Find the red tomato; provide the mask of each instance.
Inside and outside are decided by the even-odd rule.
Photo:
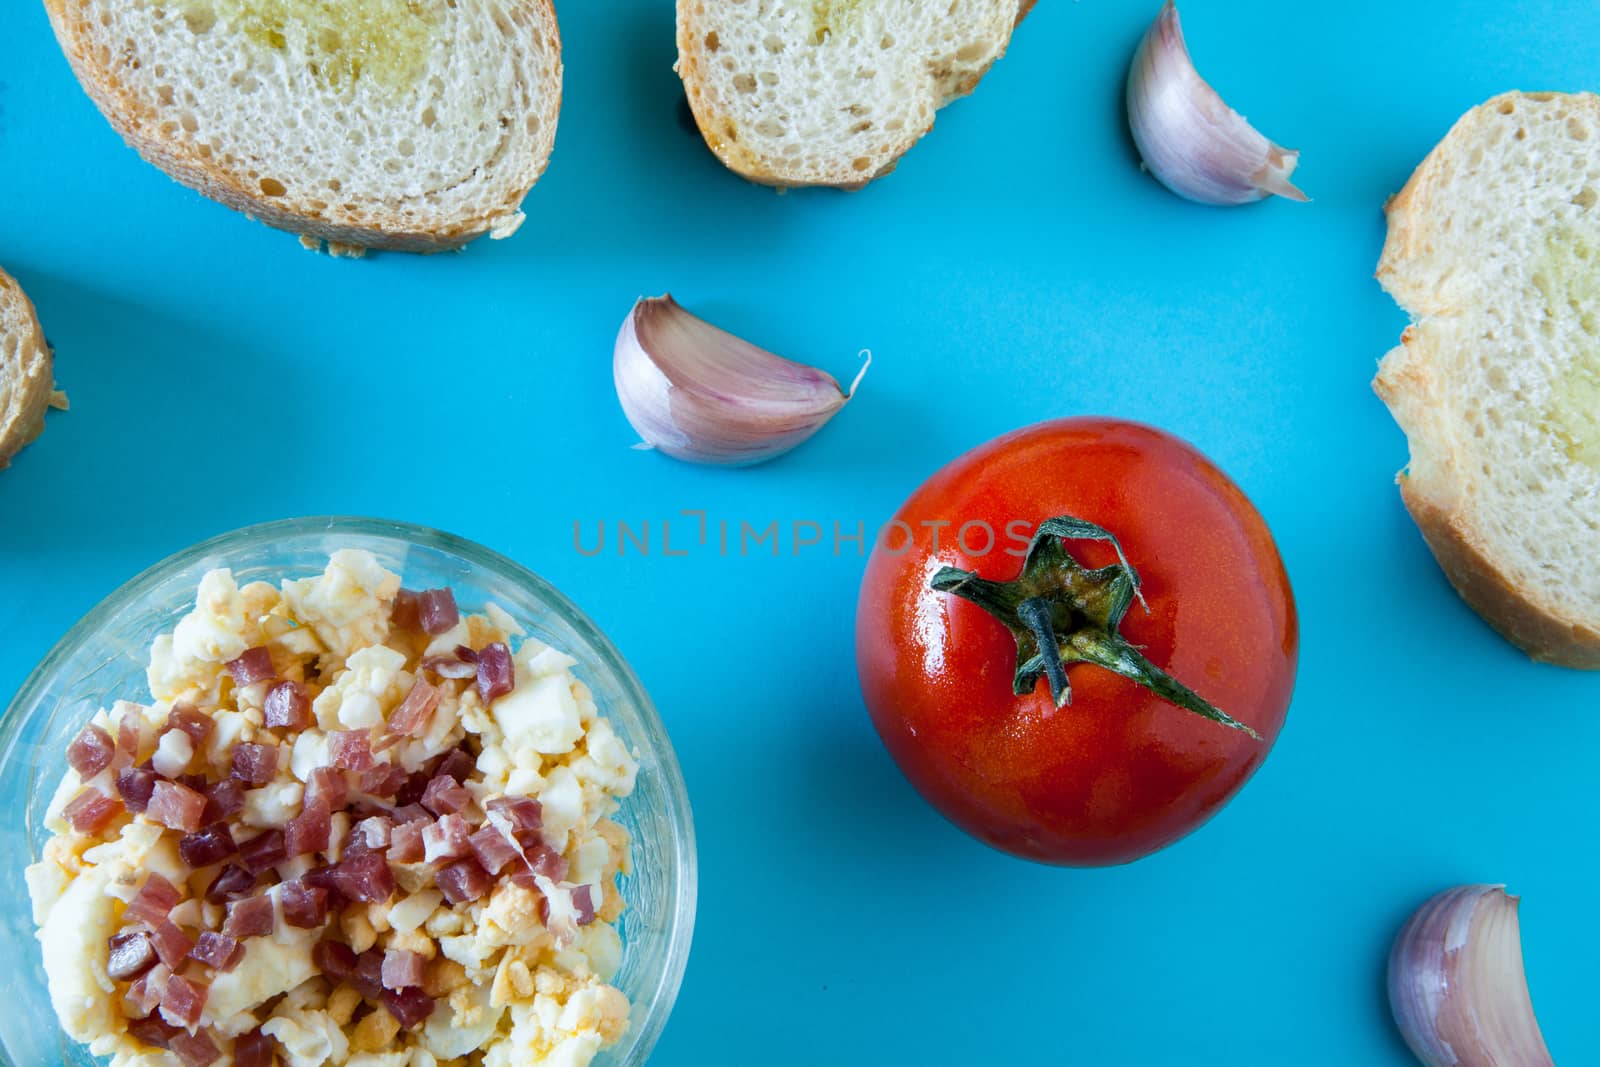
[[[1297,668],[1298,628],[1289,580],[1265,523],[1238,487],[1191,445],[1150,427],[1101,417],[1047,422],[1003,436],[955,460],[918,489],[900,510],[868,562],[857,611],[857,661],[866,704],[882,740],[907,777],[934,806],[964,830],[996,848],[1050,864],[1103,865],[1132,861],[1170,844],[1205,822],[1229,800],[1264,760],[1283,723]],[[1012,629],[975,602],[931,587],[935,575],[949,565],[990,580],[943,582],[1005,599],[1006,583],[1022,577],[1030,532],[1058,515],[1087,520],[1114,535],[1138,579],[1147,610],[1134,598],[1120,624],[1120,636],[1155,666],[1258,734],[1260,739],[1176,705],[1132,680],[1091,661],[1066,664],[1069,703],[1057,708],[1046,678],[1012,692],[1019,645],[1037,631]],[[1024,592],[1047,605],[1058,650],[1115,643],[1116,626],[1095,639],[1094,598],[1075,602],[1083,575],[1057,551]],[[1041,539],[1109,580],[1122,573],[1116,548],[1104,541]]]

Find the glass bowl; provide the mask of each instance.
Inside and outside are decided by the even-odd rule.
[[[48,835],[42,824],[45,808],[66,768],[66,746],[95,711],[119,698],[149,701],[145,672],[150,642],[190,609],[200,577],[211,568],[230,567],[239,582],[305,577],[322,572],[330,553],[340,548],[366,548],[411,588],[451,586],[463,610],[479,610],[490,599],[510,613],[530,634],[577,657],[576,674],[588,684],[601,711],[641,759],[636,790],[616,817],[633,835],[633,874],[621,883],[628,906],[619,924],[624,946],[623,965],[614,982],[633,1002],[632,1026],[621,1042],[598,1056],[595,1067],[631,1067],[645,1063],[669,1016],[687,963],[696,903],[696,857],[690,805],[680,769],[661,719],[634,674],[615,647],[578,608],[543,579],[502,555],[446,533],[398,522],[324,516],[265,523],[211,538],[154,566],[113,592],[68,632],[27,678],[0,722],[0,865],[0,952],[9,961],[0,977],[0,1062],[10,1067],[87,1067],[97,1061],[58,1030],[48,996],[23,870],[37,858]]]

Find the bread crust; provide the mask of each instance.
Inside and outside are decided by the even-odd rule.
[[[367,249],[427,253],[455,250],[487,233],[508,237],[521,225],[520,203],[546,169],[553,145],[555,120],[543,147],[517,190],[493,210],[430,230],[412,227],[399,212],[367,211],[348,212],[336,204],[320,209],[291,197],[270,197],[215,159],[207,159],[191,146],[162,134],[156,111],[141,104],[112,74],[97,63],[87,45],[86,28],[90,5],[79,0],[44,0],[50,23],[78,81],[106,119],[139,155],[180,183],[273,228],[301,235],[308,248],[326,242],[331,251],[346,253]],[[536,99],[551,95],[550,116],[559,115],[562,89],[561,39],[552,0],[511,0],[533,11],[554,50],[555,85],[544,87]]]
[[[14,278],[0,269],[0,328],[6,334],[0,347],[0,469],[7,467],[12,457],[41,434],[53,392],[53,356],[45,338],[33,305]]]
[[[1496,557],[1492,543],[1479,531],[1467,506],[1472,490],[1464,471],[1465,459],[1458,451],[1437,368],[1439,355],[1409,327],[1400,346],[1384,357],[1373,386],[1407,436],[1412,452],[1412,467],[1398,478],[1403,502],[1456,592],[1498,632],[1537,661],[1590,670],[1600,669],[1600,630],[1530,589],[1520,587]],[[1433,254],[1430,224],[1445,169],[1454,165],[1454,155],[1472,140],[1477,122],[1490,115],[1511,113],[1524,102],[1546,103],[1558,93],[1502,93],[1464,115],[1386,206],[1388,233],[1377,271],[1379,281],[1415,319],[1455,312],[1436,283],[1431,286],[1408,271],[1409,264]],[[1584,93],[1582,103],[1600,119],[1600,98]]]
[[[1581,622],[1564,619],[1555,608],[1541,603],[1516,586],[1495,563],[1484,540],[1469,527],[1458,512],[1438,505],[1425,489],[1403,474],[1398,480],[1403,501],[1435,557],[1458,593],[1490,626],[1537,661],[1586,670],[1600,669],[1600,632]]]
[[[781,173],[763,165],[759,158],[717,128],[722,117],[710,111],[705,101],[705,69],[710,61],[692,23],[690,7],[694,0],[677,0],[678,63],[675,67],[684,85],[691,112],[706,145],[725,166],[750,182],[776,188],[829,187],[855,191],[892,172],[906,153],[932,129],[933,121],[919,129],[906,128],[883,163],[869,174],[854,170],[849,161],[841,161],[830,172],[810,177]],[[970,93],[1009,48],[1010,33],[985,66],[948,87],[935,111]],[[1035,6],[1036,0],[1021,0],[1017,17],[1012,24],[1012,32]]]

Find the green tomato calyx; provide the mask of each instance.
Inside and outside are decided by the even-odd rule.
[[[1048,519],[1035,530],[1020,577],[1008,582],[989,581],[972,572],[945,566],[931,578],[931,589],[964,598],[982,608],[1009,629],[1018,646],[1012,692],[1020,696],[1034,691],[1041,677],[1047,680],[1056,709],[1072,702],[1068,668],[1077,664],[1092,664],[1130,679],[1170,703],[1259,740],[1258,732],[1216,707],[1151,662],[1120,634],[1120,625],[1135,599],[1148,611],[1140,589],[1140,580],[1114,535],[1098,525],[1069,516]],[[1099,569],[1085,569],[1066,547],[1073,539],[1109,542],[1119,562]]]

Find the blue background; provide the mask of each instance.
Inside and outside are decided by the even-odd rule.
[[[681,120],[671,3],[569,0],[561,8],[567,66],[565,107],[553,162],[516,237],[440,257],[323,258],[176,185],[125,148],[74,83],[37,2],[0,3],[0,257],[35,299],[74,405],[0,477],[0,693],[8,693],[80,614],[137,570],[203,537],[257,520],[328,511],[390,516],[447,528],[509,554],[551,578],[597,618],[635,664],[672,730],[696,809],[702,875],[698,929],[685,987],[655,1063],[1407,1064],[1380,987],[1389,939],[1414,905],[1446,884],[1502,880],[1525,896],[1524,933],[1534,999],[1556,1060],[1574,1062],[1600,1043],[1593,993],[1593,760],[1600,741],[1594,678],[1528,663],[1456,600],[1404,512],[1392,482],[1406,445],[1367,383],[1406,320],[1371,278],[1384,233],[1380,207],[1461,111],[1502,90],[1593,87],[1600,8],[1580,0],[1286,5],[1276,0],[1187,0],[1182,11],[1200,70],[1267,134],[1304,152],[1298,180],[1315,201],[1216,211],[1181,202],[1139,171],[1121,117],[1122,76],[1156,0],[1044,0],[974,96],[952,106],[896,173],[853,196],[818,190],[778,195],[726,173]],[[719,520],[881,524],[919,481],[963,450],[1020,425],[1073,412],[1121,414],[1170,428],[1210,453],[1254,498],[1276,533],[1302,608],[1303,665],[1286,732],[1258,778],[1205,830],[1147,861],[1115,870],[1050,870],[993,853],[956,832],[914,794],[878,745],[856,691],[851,636],[861,560],[850,545],[729,559],[697,546],[683,559],[661,556],[661,522],[685,545],[696,508]],[[694,468],[638,451],[611,392],[611,341],[634,297],[668,290],[712,321],[849,379],[865,346],[877,357],[858,399],[817,439],[779,462],[743,472]],[[652,554],[581,556],[573,535],[650,521]]]

